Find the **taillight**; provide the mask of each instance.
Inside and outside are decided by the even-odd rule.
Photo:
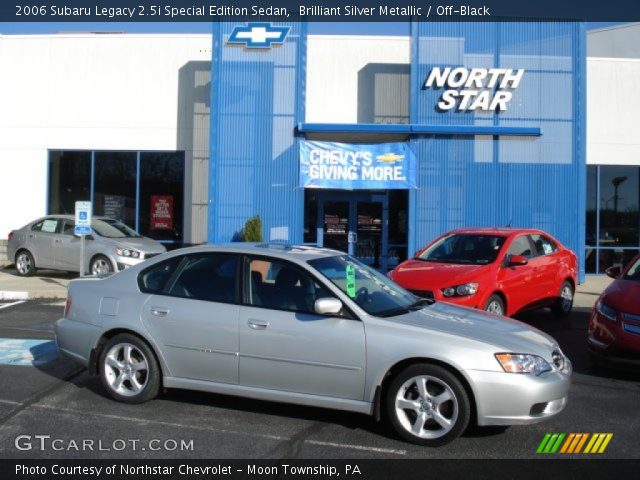
[[[8,241],[9,241],[14,237],[14,233],[12,230],[8,235]]]
[[[64,312],[63,316],[66,317],[70,310],[72,305],[72,301],[70,296],[67,296],[66,303],[65,302]]]

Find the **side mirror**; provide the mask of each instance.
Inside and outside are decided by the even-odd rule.
[[[314,305],[314,309],[317,314],[324,315],[336,315],[340,313],[343,307],[342,302],[336,298],[332,298],[326,297],[324,298],[320,298],[316,300]]]
[[[522,266],[527,264],[528,262],[527,258],[523,256],[519,255],[511,255],[508,260],[508,266]]]
[[[606,269],[605,271],[606,275],[614,279],[618,278],[620,275],[622,271],[622,267],[618,265],[617,266],[613,266]]]

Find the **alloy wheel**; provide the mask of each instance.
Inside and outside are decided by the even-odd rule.
[[[149,362],[141,350],[133,344],[127,343],[120,343],[115,345],[109,350],[104,358],[104,375],[107,385],[115,392],[124,396],[135,396],[142,392],[146,386],[149,376]]]
[[[402,427],[409,433],[422,439],[435,439],[443,436],[450,432],[456,423],[459,412],[458,401],[452,388],[445,382],[439,378],[427,375],[422,375],[409,378],[397,391],[395,402],[396,416]]]
[[[568,312],[571,310],[573,302],[573,292],[572,288],[568,285],[564,285],[562,289],[560,294],[561,300],[561,308],[563,312]]]
[[[30,272],[33,266],[30,257],[26,253],[22,253],[17,257],[16,264],[16,268],[21,275],[24,275]]]
[[[109,273],[111,270],[110,266],[107,260],[103,258],[99,258],[94,260],[91,267],[91,273],[94,275],[103,275]]]
[[[487,305],[486,310],[488,312],[492,314],[501,316],[504,315],[503,309],[501,304],[498,301],[494,300]]]

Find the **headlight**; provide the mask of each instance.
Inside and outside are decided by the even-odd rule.
[[[614,309],[606,305],[602,300],[598,300],[595,307],[597,312],[601,315],[610,320],[615,322],[617,318],[617,311]]]
[[[125,257],[140,258],[140,252],[130,249],[115,248],[115,251],[117,255]]]
[[[504,353],[499,353],[494,355],[506,373],[532,373],[537,376],[552,369],[548,362],[540,356],[528,354]]]
[[[446,288],[441,291],[445,297],[460,296],[467,296],[474,295],[478,290],[478,283],[468,283],[460,285]]]

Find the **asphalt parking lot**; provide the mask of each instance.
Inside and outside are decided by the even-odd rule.
[[[437,449],[419,447],[397,440],[388,428],[363,415],[250,400],[210,394],[175,390],[164,392],[155,400],[142,405],[132,406],[114,402],[102,395],[98,382],[74,364],[52,352],[53,322],[62,314],[63,300],[0,301],[0,458],[398,458],[536,458],[536,450],[546,432],[591,432],[613,433],[613,438],[601,458],[640,458],[637,436],[640,426],[637,410],[640,397],[640,373],[636,370],[618,371],[592,366],[588,359],[585,341],[589,302],[594,303],[597,296],[584,294],[570,319],[558,320],[545,311],[523,314],[518,318],[552,334],[574,363],[575,374],[568,407],[554,419],[537,425],[473,430],[447,446]]]

